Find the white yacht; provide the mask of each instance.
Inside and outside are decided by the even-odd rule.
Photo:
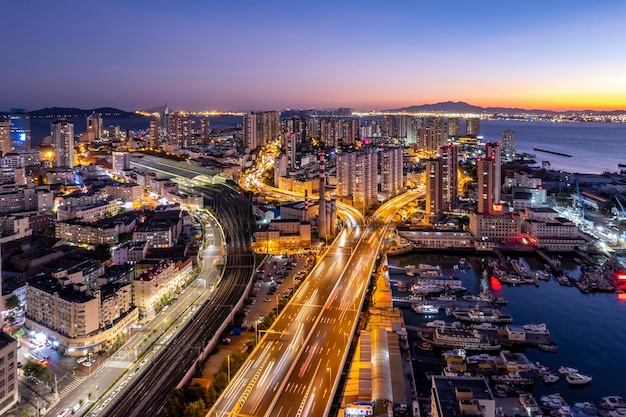
[[[421,305],[416,305],[412,307],[415,312],[419,314],[424,314],[428,315],[433,314],[439,314],[439,307],[429,304],[423,304]]]
[[[615,395],[613,396],[609,396],[603,397],[601,402],[601,406],[605,408],[626,408],[626,400],[624,400],[624,398],[620,396]]]
[[[558,372],[559,374],[564,376],[573,373],[578,373],[578,369],[573,368],[569,367],[561,366],[558,370]]]
[[[545,334],[549,334],[549,332],[545,323],[540,323],[542,324],[529,324],[523,325],[524,330],[531,333]]]
[[[543,382],[547,384],[556,383],[558,382],[560,378],[556,375],[551,373],[549,373],[542,376],[542,378]]]
[[[567,382],[571,385],[583,385],[589,383],[592,379],[592,377],[578,373],[579,372],[573,372],[568,374],[567,374],[565,378]]]

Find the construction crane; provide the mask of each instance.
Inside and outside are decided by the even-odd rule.
[[[618,214],[617,213],[618,220],[621,220],[626,219],[626,210],[623,205],[621,199],[623,198],[621,194],[619,192],[615,192],[611,197],[609,200],[614,198],[616,202],[618,207],[619,207]]]

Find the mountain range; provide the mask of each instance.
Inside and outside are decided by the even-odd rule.
[[[141,118],[146,117],[135,113],[122,110],[110,107],[102,107],[88,110],[76,108],[54,107],[49,107],[28,112],[31,118],[57,118],[61,117],[70,119],[75,118],[84,118],[93,113],[99,113],[108,118],[118,118],[122,119],[131,118]],[[9,112],[1,112],[0,116],[8,117]]]
[[[592,113],[596,115],[612,115],[625,114],[626,110],[599,111],[593,110],[577,110],[558,111],[535,109],[530,110],[518,108],[496,107],[482,107],[469,104],[465,102],[459,102],[448,101],[431,104],[417,105],[396,109],[386,110],[389,112],[426,113],[458,113],[481,114],[514,114],[518,115],[522,114],[545,115],[570,115],[574,113],[579,114],[583,113],[588,114]]]

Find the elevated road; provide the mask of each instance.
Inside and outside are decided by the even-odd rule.
[[[389,202],[376,212],[373,221],[364,231],[363,218],[352,206],[337,204],[346,225],[342,230],[313,271],[274,323],[269,334],[262,339],[210,412],[208,416],[322,416],[328,414],[341,371],[347,357],[350,341],[354,334],[368,284],[386,228],[396,211],[418,196],[418,192],[410,192]],[[246,181],[247,186],[261,190],[271,195],[288,199],[301,196],[261,184],[255,176]]]

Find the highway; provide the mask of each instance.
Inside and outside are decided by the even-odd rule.
[[[276,320],[269,332],[260,342],[213,407],[208,416],[317,416],[328,415],[339,377],[347,356],[350,343],[356,329],[357,322],[371,274],[386,227],[397,210],[418,196],[417,192],[410,192],[387,203],[376,212],[373,221],[363,234],[363,218],[353,207],[338,204],[346,225]],[[286,198],[303,197],[262,185],[254,174],[243,183],[269,194]],[[268,169],[267,164],[260,169]]]

